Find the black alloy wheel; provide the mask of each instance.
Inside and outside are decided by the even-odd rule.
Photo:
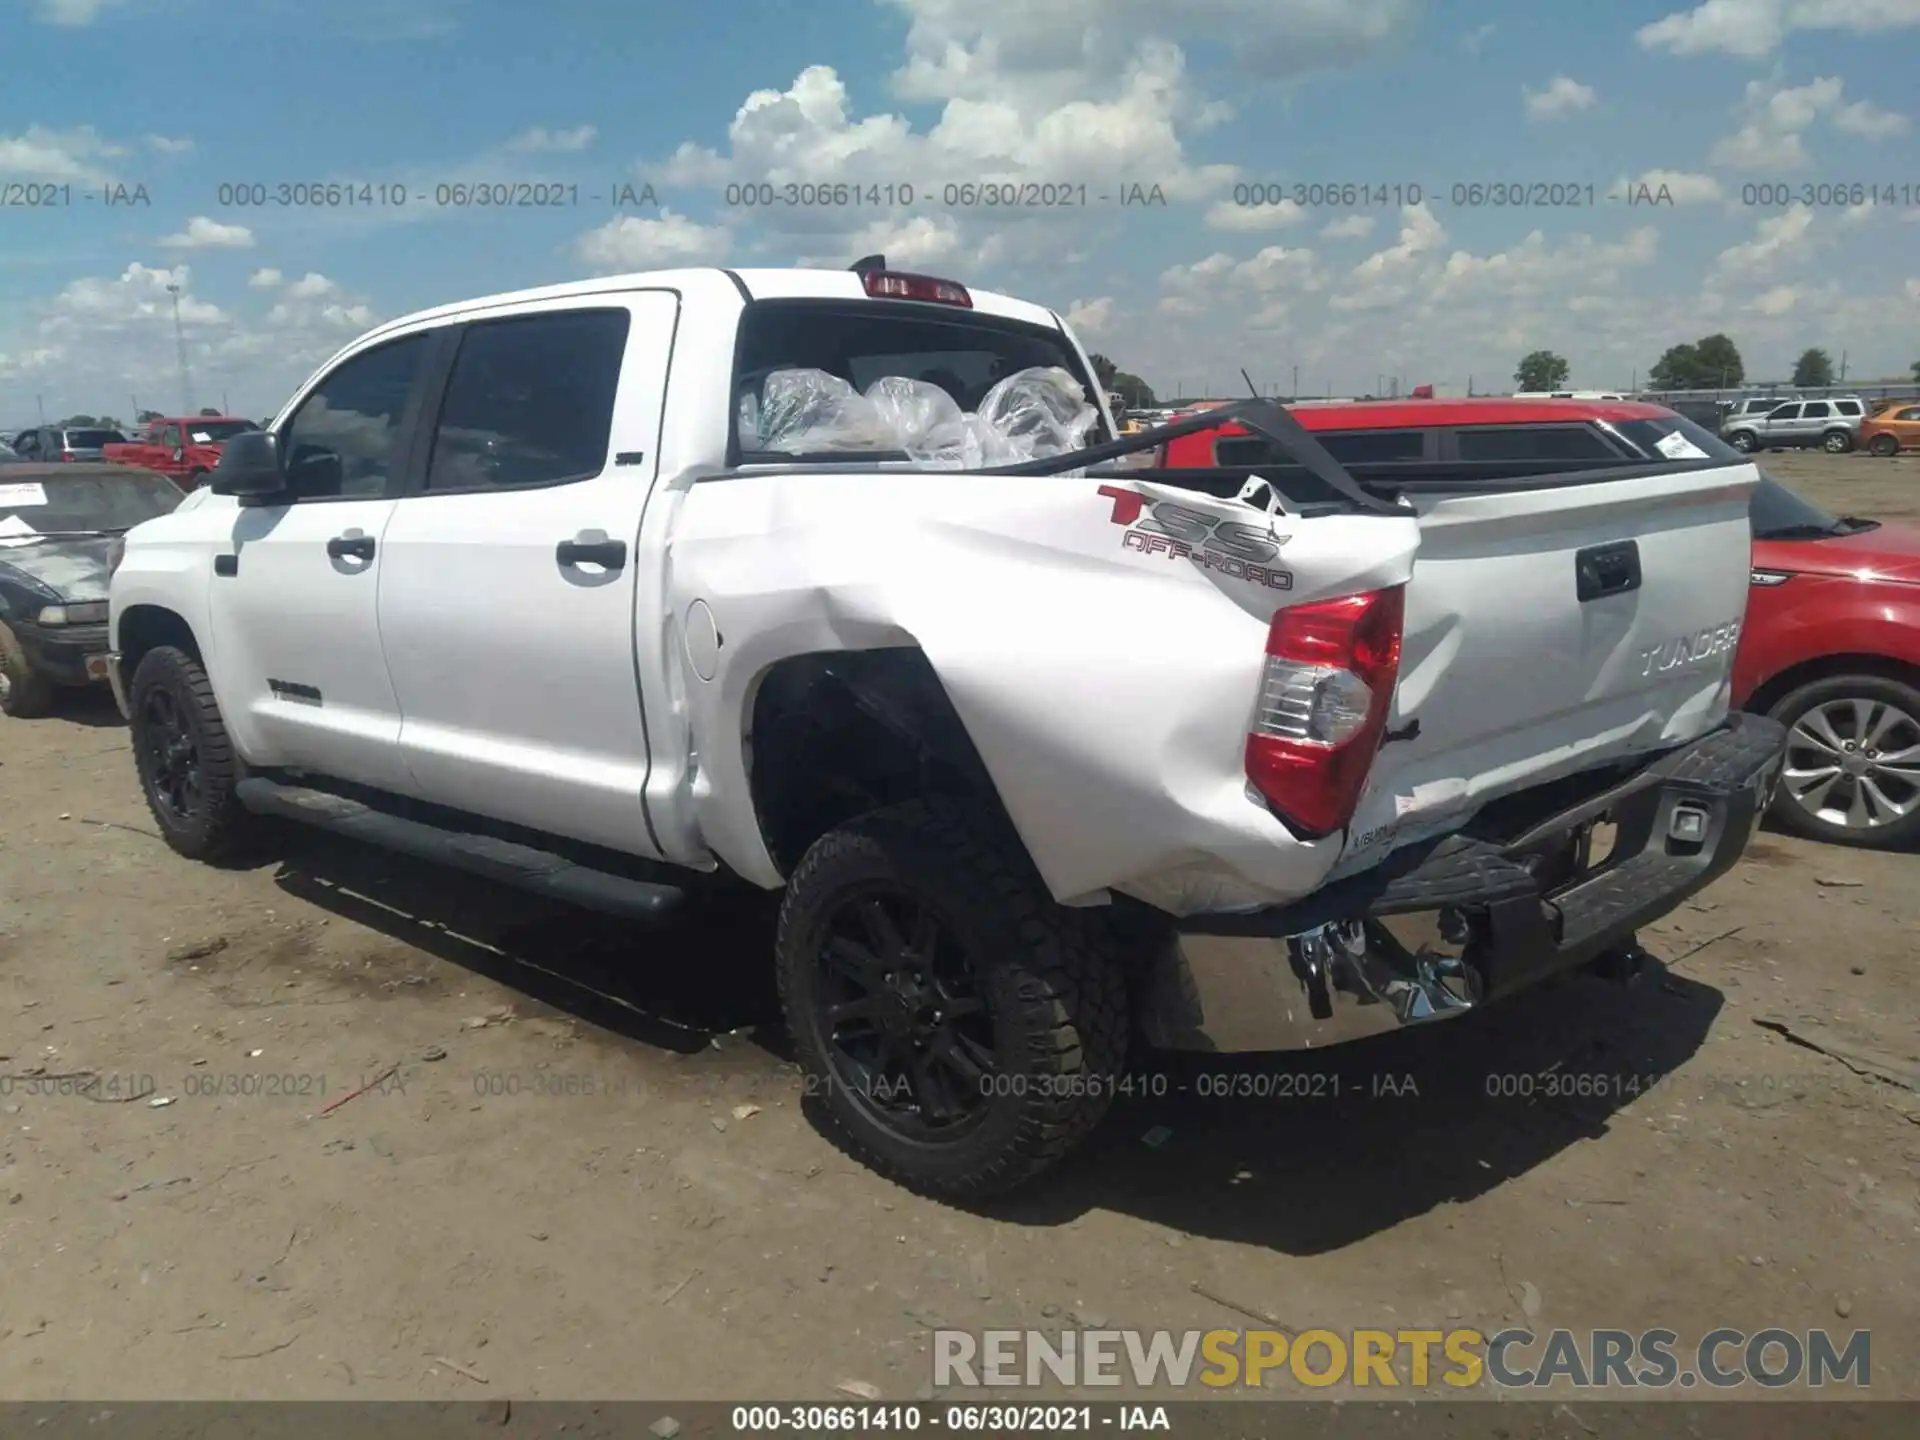
[[[178,827],[190,824],[206,792],[198,735],[175,694],[169,689],[156,687],[145,692],[137,732],[145,763],[142,768],[151,803]]]
[[[813,1013],[817,1039],[855,1103],[877,1124],[912,1142],[949,1142],[981,1122],[999,1066],[993,1014],[956,932],[930,903],[897,886],[878,883],[847,895],[826,915]]]

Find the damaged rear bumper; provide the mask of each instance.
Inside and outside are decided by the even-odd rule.
[[[1534,815],[1514,834],[1462,833],[1412,846],[1296,905],[1249,913],[1197,915],[1179,919],[1149,960],[1141,1016],[1148,1041],[1170,1049],[1233,1052],[1316,1048],[1464,1012],[1603,959],[1633,944],[1636,930],[1670,912],[1735,865],[1767,810],[1781,767],[1786,731],[1771,719],[1737,713],[1709,735],[1658,756],[1625,778],[1613,778],[1544,816]],[[1613,844],[1605,856],[1590,858],[1597,827],[1613,826]]]

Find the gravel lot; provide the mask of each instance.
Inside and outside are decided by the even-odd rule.
[[[407,862],[298,833],[258,868],[220,871],[181,862],[152,835],[117,715],[85,702],[46,722],[0,721],[0,1265],[0,1395],[19,1397],[823,1397],[850,1379],[907,1400],[929,1379],[929,1326],[1242,1327],[1245,1307],[1293,1326],[1667,1327],[1693,1339],[1717,1326],[1872,1329],[1874,1394],[1920,1396],[1920,1040],[1920,871],[1913,856],[1836,851],[1766,834],[1738,870],[1643,939],[1665,964],[1629,989],[1584,980],[1492,1013],[1314,1060],[1342,1073],[1340,1099],[1224,1100],[1201,1095],[1203,1065],[1173,1067],[1166,1098],[1123,1100],[1085,1157],[1029,1195],[979,1214],[922,1202],[873,1177],[831,1148],[808,1124],[772,1013],[766,907],[745,906],[662,935],[637,934]],[[1811,496],[1848,513],[1920,516],[1920,461],[1793,455],[1764,463]],[[1605,1093],[1554,1099],[1488,1094],[1553,1066]],[[1256,1091],[1283,1065],[1241,1066]],[[1779,1022],[1826,1048],[1806,1048],[1760,1022]]]

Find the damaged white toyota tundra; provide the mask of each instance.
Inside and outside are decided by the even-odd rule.
[[[297,820],[615,914],[650,920],[751,887],[783,891],[774,964],[794,1044],[845,1144],[899,1182],[940,1195],[983,1195],[1021,1182],[1067,1153],[1103,1115],[1135,1044],[1216,1051],[1301,1048],[1455,1014],[1577,970],[1633,968],[1636,932],[1733,865],[1767,804],[1785,736],[1773,722],[1728,714],[1729,668],[1748,590],[1751,465],[1706,459],[1491,480],[1457,464],[1389,487],[1357,481],[1277,405],[1256,400],[1120,440],[1071,330],[1047,308],[889,269],[877,256],[846,271],[688,269],[572,284],[455,304],[383,325],[337,354],[265,430],[230,441],[208,487],[127,535],[110,587],[114,687],[132,723],[139,779],[162,833],[179,854],[210,859],[244,845],[262,816]],[[1231,417],[1273,440],[1294,462],[1280,471],[1137,469],[1168,437]]]

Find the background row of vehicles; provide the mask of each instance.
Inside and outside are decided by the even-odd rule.
[[[44,462],[79,463],[95,461],[139,466],[166,475],[187,491],[198,487],[217,464],[223,444],[234,436],[262,428],[249,419],[219,415],[154,418],[145,424],[136,440],[116,428],[99,426],[43,425],[22,430],[0,439],[0,463]]]
[[[1847,453],[1858,449],[1886,459],[1920,447],[1920,398],[1868,400],[1858,396],[1802,396],[1783,392],[1732,400],[1690,399],[1658,402],[1719,435],[1742,454],[1772,449],[1819,448],[1831,453]],[[1634,398],[1621,391],[1516,392],[1505,400],[1615,402]],[[1125,412],[1122,427],[1132,432],[1225,402],[1206,402],[1170,410]],[[1409,398],[1431,399],[1431,387],[1418,387]],[[1374,403],[1318,400],[1299,404]]]
[[[1737,450],[1747,453],[1769,449],[1820,448],[1830,453],[1845,453],[1859,448],[1886,459],[1920,446],[1920,401],[1912,399],[1872,403],[1858,397],[1838,396],[1811,398],[1768,396],[1743,398],[1730,403],[1720,423],[1720,434]]]

